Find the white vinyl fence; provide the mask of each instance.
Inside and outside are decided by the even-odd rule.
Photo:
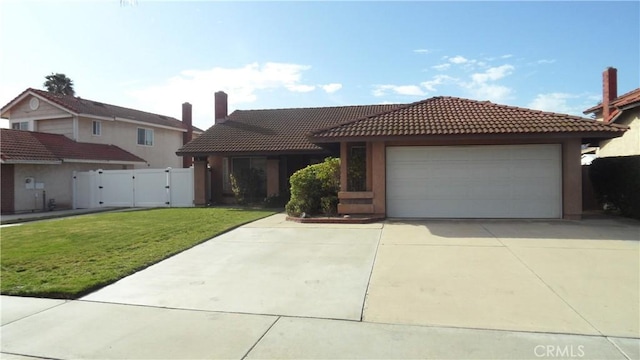
[[[75,172],[73,178],[73,208],[125,207],[192,207],[194,198],[193,168],[177,169],[168,168],[163,169],[111,170],[101,170],[85,172]]]

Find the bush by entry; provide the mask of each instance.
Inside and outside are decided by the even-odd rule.
[[[297,171],[290,177],[291,191],[291,198],[285,208],[288,215],[298,217],[303,213],[312,214],[316,214],[321,212],[327,215],[335,215],[337,211],[338,197],[337,197],[340,186],[340,159],[334,158],[327,158],[324,162],[312,165]]]
[[[112,213],[103,213],[3,228],[0,239],[1,252],[1,294],[6,295],[32,296],[62,298],[77,298],[198,244],[239,225],[273,214],[273,211],[220,208],[174,208]]]

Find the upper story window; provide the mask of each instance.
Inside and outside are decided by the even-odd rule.
[[[153,129],[138,128],[137,131],[137,144],[140,145],[152,146],[153,144]]]
[[[100,136],[101,134],[101,122],[99,121],[94,120],[92,123],[92,135],[96,136]]]
[[[29,130],[29,122],[16,122],[12,124],[12,129],[19,130]]]

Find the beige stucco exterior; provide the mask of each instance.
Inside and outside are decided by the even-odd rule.
[[[636,155],[640,155],[640,107],[624,111],[614,123],[627,126],[630,128],[621,137],[608,140],[602,141],[599,148],[596,153],[600,157],[627,156]]]
[[[8,116],[10,123],[29,122],[29,130],[50,133],[61,134],[79,142],[106,144],[111,144],[119,147],[146,160],[148,164],[136,164],[135,168],[164,168],[168,167],[179,168],[183,166],[182,159],[174,153],[183,145],[183,130],[123,119],[116,119],[100,118],[89,116],[77,116],[56,105],[51,104],[45,100],[38,99],[39,107],[35,110],[31,109],[30,102],[35,96],[28,96],[11,108]],[[153,146],[137,145],[137,134],[138,128],[153,129]],[[93,121],[100,121],[101,127],[101,133],[98,137],[92,134]]]
[[[182,157],[178,157],[175,153],[182,145],[182,131],[159,127],[148,124],[136,123],[114,120],[99,120],[87,117],[78,117],[78,137],[77,141],[83,142],[115,145],[146,160],[149,165],[141,164],[136,166],[136,168],[165,168],[167,167],[178,168],[182,167]],[[153,137],[154,141],[153,146],[137,145],[137,132],[139,128],[153,129]],[[92,134],[93,121],[100,121],[101,127],[101,135],[97,136]]]
[[[55,199],[57,209],[68,209],[72,208],[73,184],[73,171],[85,171],[101,169],[107,170],[111,170],[131,168],[131,165],[75,163],[63,163],[61,164],[15,164],[14,193],[14,212],[43,211],[43,191],[46,196],[46,204],[51,198]],[[43,185],[34,186],[32,189],[28,189],[25,182],[27,178],[32,179],[31,183]]]

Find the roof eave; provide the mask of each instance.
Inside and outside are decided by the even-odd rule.
[[[42,165],[55,165],[60,164],[63,162],[60,160],[36,160],[16,159],[5,159],[1,160],[2,165],[3,164],[9,164]]]
[[[304,155],[323,154],[327,153],[327,149],[311,149],[307,150],[293,149],[292,150],[264,151],[213,151],[209,152],[205,151],[191,152],[183,152],[177,151],[175,155],[182,156],[198,157],[219,156],[229,157],[232,156],[268,156],[291,155]]]
[[[63,161],[61,162],[68,163],[92,163],[107,164],[128,165],[132,165],[141,164],[148,163],[144,160],[138,161],[116,160],[105,160],[83,159],[78,159],[66,158],[61,160]]]
[[[313,143],[361,142],[366,141],[411,141],[434,140],[440,141],[481,140],[491,139],[492,140],[526,139],[537,140],[543,139],[550,140],[557,139],[557,140],[573,138],[591,138],[606,139],[618,137],[623,135],[624,131],[602,131],[598,132],[567,132],[545,133],[513,133],[491,134],[451,134],[429,135],[399,135],[377,136],[361,136],[331,137],[309,137],[309,140]]]

